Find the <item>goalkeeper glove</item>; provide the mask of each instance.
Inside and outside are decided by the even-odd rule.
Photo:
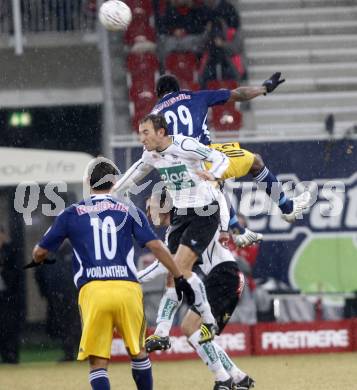
[[[281,83],[285,82],[285,79],[280,79],[281,75],[281,72],[276,72],[268,79],[264,81],[262,85],[266,87],[266,91],[268,91],[263,95],[266,95],[266,93],[270,93],[274,91]]]
[[[193,290],[191,286],[187,280],[181,275],[180,277],[176,278],[174,278],[174,282],[177,295],[179,301],[181,301],[183,297],[183,294],[186,298],[187,304],[191,306],[192,305],[194,304],[195,299],[195,295]]]

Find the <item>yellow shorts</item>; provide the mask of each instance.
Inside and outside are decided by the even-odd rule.
[[[79,306],[82,322],[82,333],[77,360],[83,360],[91,356],[95,356],[109,359],[111,355],[111,348],[114,328],[119,332],[130,354],[135,355],[139,354],[144,344],[146,329],[143,304],[143,294],[140,284],[135,282],[115,280],[110,280],[106,281],[93,281],[86,284],[81,288],[79,295]]]
[[[210,147],[223,153],[228,157],[230,162],[229,166],[222,176],[222,180],[230,178],[239,178],[247,175],[251,168],[254,161],[254,154],[244,149],[241,149],[239,143],[225,143],[221,144],[211,144]],[[208,170],[211,166],[211,163],[208,162],[204,164]]]

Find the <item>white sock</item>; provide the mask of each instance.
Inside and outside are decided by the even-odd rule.
[[[207,297],[205,287],[203,283],[195,273],[192,273],[191,277],[188,280],[195,294],[195,300],[194,304],[201,316],[203,323],[211,324],[215,324],[215,319],[212,314],[210,306]]]
[[[226,372],[218,355],[212,342],[207,342],[203,344],[199,345],[200,335],[200,330],[198,330],[192,334],[188,339],[188,340],[204,363],[208,366],[209,370],[214,374],[216,381],[225,381],[229,379],[230,375]]]
[[[172,326],[173,320],[178,309],[181,303],[178,300],[175,288],[167,288],[165,293],[162,297],[160,303],[158,311],[157,320],[156,319],[157,326],[154,333],[159,336],[164,337],[169,336],[170,330]]]
[[[238,382],[242,380],[247,374],[240,370],[235,364],[224,350],[223,348],[219,346],[216,342],[213,341],[212,344],[213,344],[221,362],[224,368],[234,380],[234,382]]]

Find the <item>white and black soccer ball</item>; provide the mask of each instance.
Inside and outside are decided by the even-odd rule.
[[[98,16],[101,23],[107,30],[111,31],[115,31],[126,30],[130,23],[132,19],[132,14],[131,10],[126,3],[119,0],[108,0],[103,3],[100,8]]]

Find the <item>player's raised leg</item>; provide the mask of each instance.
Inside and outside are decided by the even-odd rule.
[[[255,154],[245,149],[241,149],[239,143],[212,144],[211,147],[221,152],[226,154],[229,159],[230,163],[228,168],[222,176],[223,179],[234,178],[241,178],[251,173],[259,188],[264,189],[267,194],[278,206],[282,213],[283,219],[292,224],[295,220],[301,218],[304,210],[308,209],[311,196],[308,191],[295,198],[289,199],[282,189],[282,185],[276,177],[266,166],[262,158],[259,154]]]
[[[291,199],[287,197],[282,188],[282,185],[276,177],[265,165],[261,156],[256,154],[254,160],[254,162],[250,171],[258,185],[262,187],[270,198],[277,204],[282,213],[283,219],[292,224],[297,219],[302,218],[302,214],[304,210],[308,209],[311,196],[311,194],[307,191],[303,193],[299,196]]]

